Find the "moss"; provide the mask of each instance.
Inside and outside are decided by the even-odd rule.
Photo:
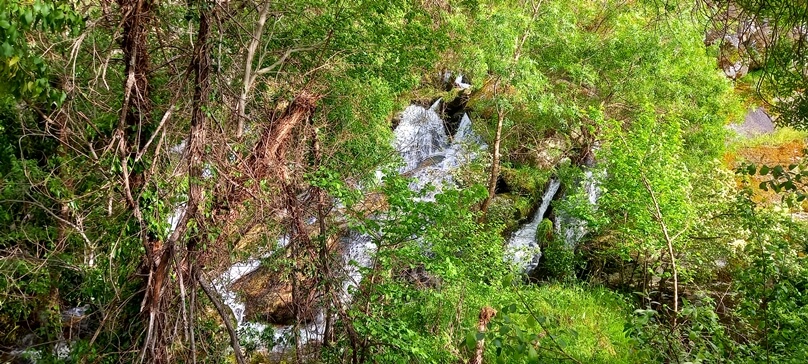
[[[517,211],[517,219],[521,221],[530,218],[531,213],[535,204],[534,199],[512,194],[509,194],[505,197],[512,200]]]
[[[498,195],[493,199],[487,215],[489,222],[503,227],[503,232],[508,233],[513,231],[523,222],[531,217],[531,213],[536,202],[531,198],[514,194],[508,193]]]
[[[540,197],[543,193],[543,189],[546,184],[551,172],[531,167],[523,166],[516,168],[502,166],[500,174],[501,177],[513,193],[534,198]]]

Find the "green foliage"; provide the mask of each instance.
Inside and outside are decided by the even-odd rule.
[[[606,177],[601,186],[604,192],[599,204],[598,212],[606,222],[605,229],[610,223],[622,236],[623,246],[616,247],[623,251],[661,250],[665,246],[660,225],[653,217],[654,203],[651,195],[644,185],[644,179],[658,199],[659,208],[669,231],[674,235],[687,228],[690,218],[695,214],[690,196],[690,185],[688,167],[684,163],[681,130],[677,120],[657,120],[655,116],[648,114],[635,121],[626,133],[616,128],[612,129],[611,143],[604,146],[606,151]]]
[[[543,246],[541,260],[533,276],[543,280],[574,281],[575,277],[575,273],[580,264],[580,259],[576,255],[574,249],[566,244],[561,237],[557,237],[550,240]]]
[[[534,288],[521,289],[514,295],[505,295],[501,301],[497,314],[488,326],[488,331],[482,335],[478,334],[476,338],[484,337],[486,341],[486,357],[493,362],[504,363],[554,363],[569,362],[568,356],[580,362],[593,363],[641,363],[647,360],[644,354],[637,351],[623,334],[622,330],[627,321],[626,303],[620,296],[601,287],[553,284]]]
[[[788,195],[783,197],[793,197],[784,199],[784,200],[790,207],[794,207],[804,201],[808,195],[806,192],[805,183],[801,180],[808,177],[808,170],[803,163],[793,163],[787,166],[779,165],[772,166],[764,165],[759,166],[752,164],[746,164],[739,166],[735,171],[740,174],[752,176],[756,175],[765,176],[770,176],[770,178],[763,181],[756,187],[765,191],[773,190],[777,194],[783,193]]]
[[[808,139],[808,131],[798,130],[787,126],[776,128],[773,133],[768,133],[749,138],[741,138],[731,147],[736,148],[751,148],[763,146],[776,146],[795,141],[803,141]]]
[[[737,266],[736,276],[739,284],[738,289],[740,299],[737,310],[740,326],[749,330],[750,341],[745,349],[756,354],[757,358],[780,362],[802,362],[808,357],[808,342],[805,335],[805,323],[808,319],[808,302],[805,298],[804,292],[808,284],[808,262],[805,258],[808,246],[805,223],[801,221],[793,221],[789,216],[756,209],[752,203],[745,198],[740,198],[738,207],[749,235],[740,246],[744,253],[742,262]]]
[[[456,362],[467,359],[480,339],[485,339],[486,362],[637,362],[667,360],[716,361],[805,361],[806,228],[779,215],[733,204],[735,181],[716,160],[724,149],[724,123],[738,105],[703,44],[701,23],[682,13],[660,27],[648,2],[543,1],[536,10],[518,1],[304,1],[268,2],[268,18],[252,68],[261,71],[249,90],[244,139],[231,136],[233,90],[241,90],[244,50],[263,4],[218,3],[211,94],[204,111],[209,118],[203,161],[210,175],[197,182],[185,177],[185,156],[170,147],[188,137],[190,73],[199,6],[159,2],[149,22],[145,48],[151,58],[148,75],[150,115],[143,115],[132,135],[129,165],[143,226],[126,203],[118,126],[126,76],[118,48],[120,15],[103,5],[85,4],[88,17],[103,19],[86,26],[74,3],[0,0],[0,251],[0,307],[1,347],[13,347],[31,332],[39,343],[54,342],[64,335],[59,313],[66,308],[87,305],[98,321],[92,344],[85,334],[74,343],[71,361],[112,362],[132,360],[143,339],[143,234],[164,243],[169,233],[168,217],[185,200],[190,181],[201,183],[204,203],[188,230],[201,260],[212,259],[202,273],[213,277],[230,256],[251,255],[242,246],[210,259],[219,231],[228,230],[236,237],[254,227],[286,225],[290,203],[269,178],[257,180],[241,168],[263,128],[276,121],[302,89],[320,97],[311,118],[297,124],[286,142],[288,161],[267,167],[289,173],[282,182],[292,184],[307,221],[318,206],[309,187],[319,187],[340,204],[323,219],[331,232],[350,230],[368,234],[377,248],[370,265],[358,267],[364,279],[351,287],[352,301],[339,304],[333,345],[322,349],[321,361],[339,361],[354,353],[367,362]],[[389,123],[414,94],[420,99],[458,96],[459,91],[438,91],[430,76],[440,70],[463,74],[472,80],[469,105],[478,132],[491,141],[497,114],[503,115],[503,176],[513,195],[497,197],[484,220],[475,207],[488,195],[476,179],[487,167],[484,159],[456,176],[463,189],[448,189],[428,202],[396,173]],[[514,229],[535,205],[550,174],[557,173],[567,187],[579,184],[585,174],[578,166],[593,149],[599,163],[592,169],[604,190],[597,209],[587,202],[585,191],[571,187],[552,209],[586,221],[591,230],[578,256],[543,220],[537,234],[546,276],[566,282],[537,286],[521,283],[505,260],[503,232]],[[629,323],[629,302],[608,289],[572,283],[583,258],[601,257],[612,266],[633,265],[628,287],[651,295],[647,282],[671,276],[662,224],[673,234],[682,289],[730,279],[735,304],[718,316],[709,292],[681,305],[677,327],[668,327],[670,310],[646,307]],[[197,340],[199,360],[215,362],[227,359],[227,335],[208,301],[178,288],[181,270],[172,266],[164,292],[173,305],[164,315],[183,325],[187,297],[195,297],[194,315],[188,323]],[[805,175],[803,166],[772,166],[750,171],[773,177],[762,187],[797,192]],[[322,278],[313,261],[296,262],[278,250],[265,259],[273,264],[305,267],[295,274]],[[244,346],[251,354],[274,343],[271,330],[249,340],[253,333],[243,329]],[[500,311],[484,333],[477,333],[478,315],[483,306]],[[315,167],[309,146],[315,133],[321,150]],[[187,341],[179,340],[169,348],[180,361]],[[380,165],[386,176],[380,185],[373,182]],[[383,195],[370,209],[362,203]]]
[[[50,80],[53,72],[48,61],[49,55],[43,54],[27,40],[28,33],[41,32],[54,35],[66,31],[75,35],[83,27],[84,21],[69,2],[54,2],[38,0],[31,3],[15,0],[3,0],[0,4],[0,38],[4,40],[0,47],[0,93],[34,101],[42,101],[60,103],[65,100],[66,94],[60,89],[63,85],[52,85],[56,80]]]
[[[648,357],[653,361],[704,362],[733,362],[738,343],[733,342],[727,332],[727,328],[722,325],[715,311],[715,304],[711,298],[705,297],[700,299],[698,303],[689,303],[686,299],[678,317],[678,326],[672,328],[665,322],[666,318],[653,309],[636,309],[634,315],[625,327],[626,333],[638,347],[644,348]]]

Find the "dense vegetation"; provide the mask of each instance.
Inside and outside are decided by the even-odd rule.
[[[808,361],[808,234],[805,152],[808,8],[799,2],[748,0],[706,2],[586,0],[221,1],[158,2],[151,0],[86,1],[0,0],[0,360],[9,361],[107,363],[126,362],[641,363],[653,362],[802,363]],[[471,163],[450,171],[455,184],[434,190],[415,190],[392,141],[406,105],[431,105],[440,98],[438,110],[451,134],[466,112],[487,148]],[[543,256],[529,275],[509,259],[508,236],[533,216],[553,180],[562,187],[534,234]],[[258,269],[230,287],[248,304],[245,313],[231,311],[219,277],[236,262],[260,260]],[[762,135],[739,134],[728,127],[759,106],[775,117],[779,129]],[[368,262],[344,261],[345,240],[363,236],[374,248]],[[577,221],[581,237],[572,244],[560,221]],[[303,340],[299,328],[320,324],[319,340]]]

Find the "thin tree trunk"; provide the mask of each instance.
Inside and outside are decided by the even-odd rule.
[[[657,198],[646,177],[642,174],[642,181],[646,189],[651,196],[654,207],[654,218],[660,225],[664,238],[666,242],[671,262],[673,276],[674,302],[673,301],[674,309],[674,315],[673,322],[675,327],[678,314],[678,273],[675,256],[673,245],[673,241],[675,237],[671,237],[668,231],[666,223],[664,222],[660,207]]]
[[[477,331],[480,332],[485,332],[488,324],[492,318],[496,315],[497,311],[490,307],[487,306],[482,308],[479,317]],[[471,360],[470,364],[483,364],[483,359],[485,340],[483,339],[477,341],[476,346],[475,356]]]
[[[489,178],[488,189],[488,196],[481,206],[481,210],[484,214],[488,209],[495,195],[496,189],[496,184],[499,176],[500,168],[500,149],[503,123],[506,115],[505,111],[498,106],[497,111],[498,120],[493,149],[491,173]],[[515,74],[516,69],[516,65],[520,59],[523,46],[530,34],[530,24],[522,34],[519,40],[510,65],[511,70],[508,76],[508,83],[512,80]],[[535,22],[538,16],[542,1],[531,3],[532,12],[531,19],[531,24]],[[498,79],[495,84],[495,95],[499,94],[500,80]]]
[[[328,235],[326,221],[326,200],[325,191],[315,186],[314,190],[317,197],[317,210],[319,229],[319,237],[320,241],[319,252],[319,256],[323,280],[323,313],[325,317],[325,324],[323,342],[324,345],[328,346],[333,338],[332,331],[333,323],[333,319],[329,297],[331,288],[331,272],[329,259],[328,242]],[[322,158],[317,128],[313,128],[312,133],[312,147],[314,159],[314,166],[315,170],[320,166]]]
[[[241,349],[236,331],[235,330],[231,321],[231,315],[228,308],[225,307],[220,298],[201,274],[197,276],[197,280],[200,286],[205,293],[214,305],[221,318],[224,323],[229,336],[231,340],[231,345],[234,351],[235,357],[238,364],[245,364],[246,362]]]
[[[206,140],[206,113],[204,109],[209,97],[210,83],[210,69],[209,40],[211,10],[207,8],[208,4],[203,1],[200,4],[200,22],[191,65],[195,75],[188,154],[188,173],[189,183],[188,200],[184,211],[176,228],[164,243],[157,240],[150,244],[151,252],[147,259],[149,271],[146,289],[142,310],[147,313],[148,320],[146,337],[141,355],[141,362],[146,358],[146,353],[150,354],[148,358],[150,362],[169,362],[167,351],[173,340],[170,333],[166,328],[163,316],[169,311],[167,307],[170,303],[164,293],[172,291],[170,274],[177,244],[184,236],[190,221],[196,216],[203,192],[201,182],[202,177],[204,148]],[[187,249],[189,253],[195,251],[196,239],[189,239]],[[186,264],[191,264],[192,259],[186,256]],[[193,266],[189,266],[185,271],[194,272]]]
[[[193,65],[195,76],[193,106],[191,121],[191,127],[189,135],[188,156],[189,196],[185,214],[186,226],[188,220],[195,217],[203,197],[203,188],[202,184],[203,174],[203,159],[206,140],[206,131],[207,117],[205,108],[209,100],[211,63],[209,38],[210,34],[210,10],[200,10],[200,21]],[[191,253],[195,248],[196,239],[189,239],[187,248]],[[199,6],[209,6],[203,0]],[[178,226],[177,230],[186,228]],[[181,237],[177,236],[176,241]]]
[[[252,68],[256,51],[259,45],[270,7],[270,1],[266,1],[261,8],[258,19],[245,55],[244,64],[244,70],[241,94],[240,94],[236,110],[236,117],[238,120],[236,133],[236,137],[240,139],[243,135],[244,129],[244,122],[246,118],[245,110],[248,95],[254,79],[252,72]]]
[[[498,119],[492,155],[492,162],[488,185],[488,196],[484,201],[481,207],[481,210],[484,214],[488,209],[495,195],[496,190],[496,186],[500,171],[500,149],[502,130],[503,123],[505,116],[504,111],[498,109]]]

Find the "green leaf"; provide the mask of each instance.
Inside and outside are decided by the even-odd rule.
[[[538,354],[536,350],[533,346],[530,346],[528,350],[528,359],[532,362],[536,362],[538,359]]]
[[[467,334],[465,341],[466,346],[469,351],[474,351],[476,347],[476,343],[475,334],[471,332]]]
[[[0,54],[4,57],[10,57],[13,53],[13,47],[7,42],[5,42],[0,45]]]
[[[769,173],[770,169],[768,166],[764,165],[763,165],[760,170],[759,173],[761,176]]]
[[[23,15],[22,19],[25,25],[29,25],[33,23],[34,17],[33,12],[32,14],[32,9],[28,8]]]
[[[505,325],[501,325],[503,326],[500,326],[499,333],[501,336],[505,336],[511,329],[510,326]]]

